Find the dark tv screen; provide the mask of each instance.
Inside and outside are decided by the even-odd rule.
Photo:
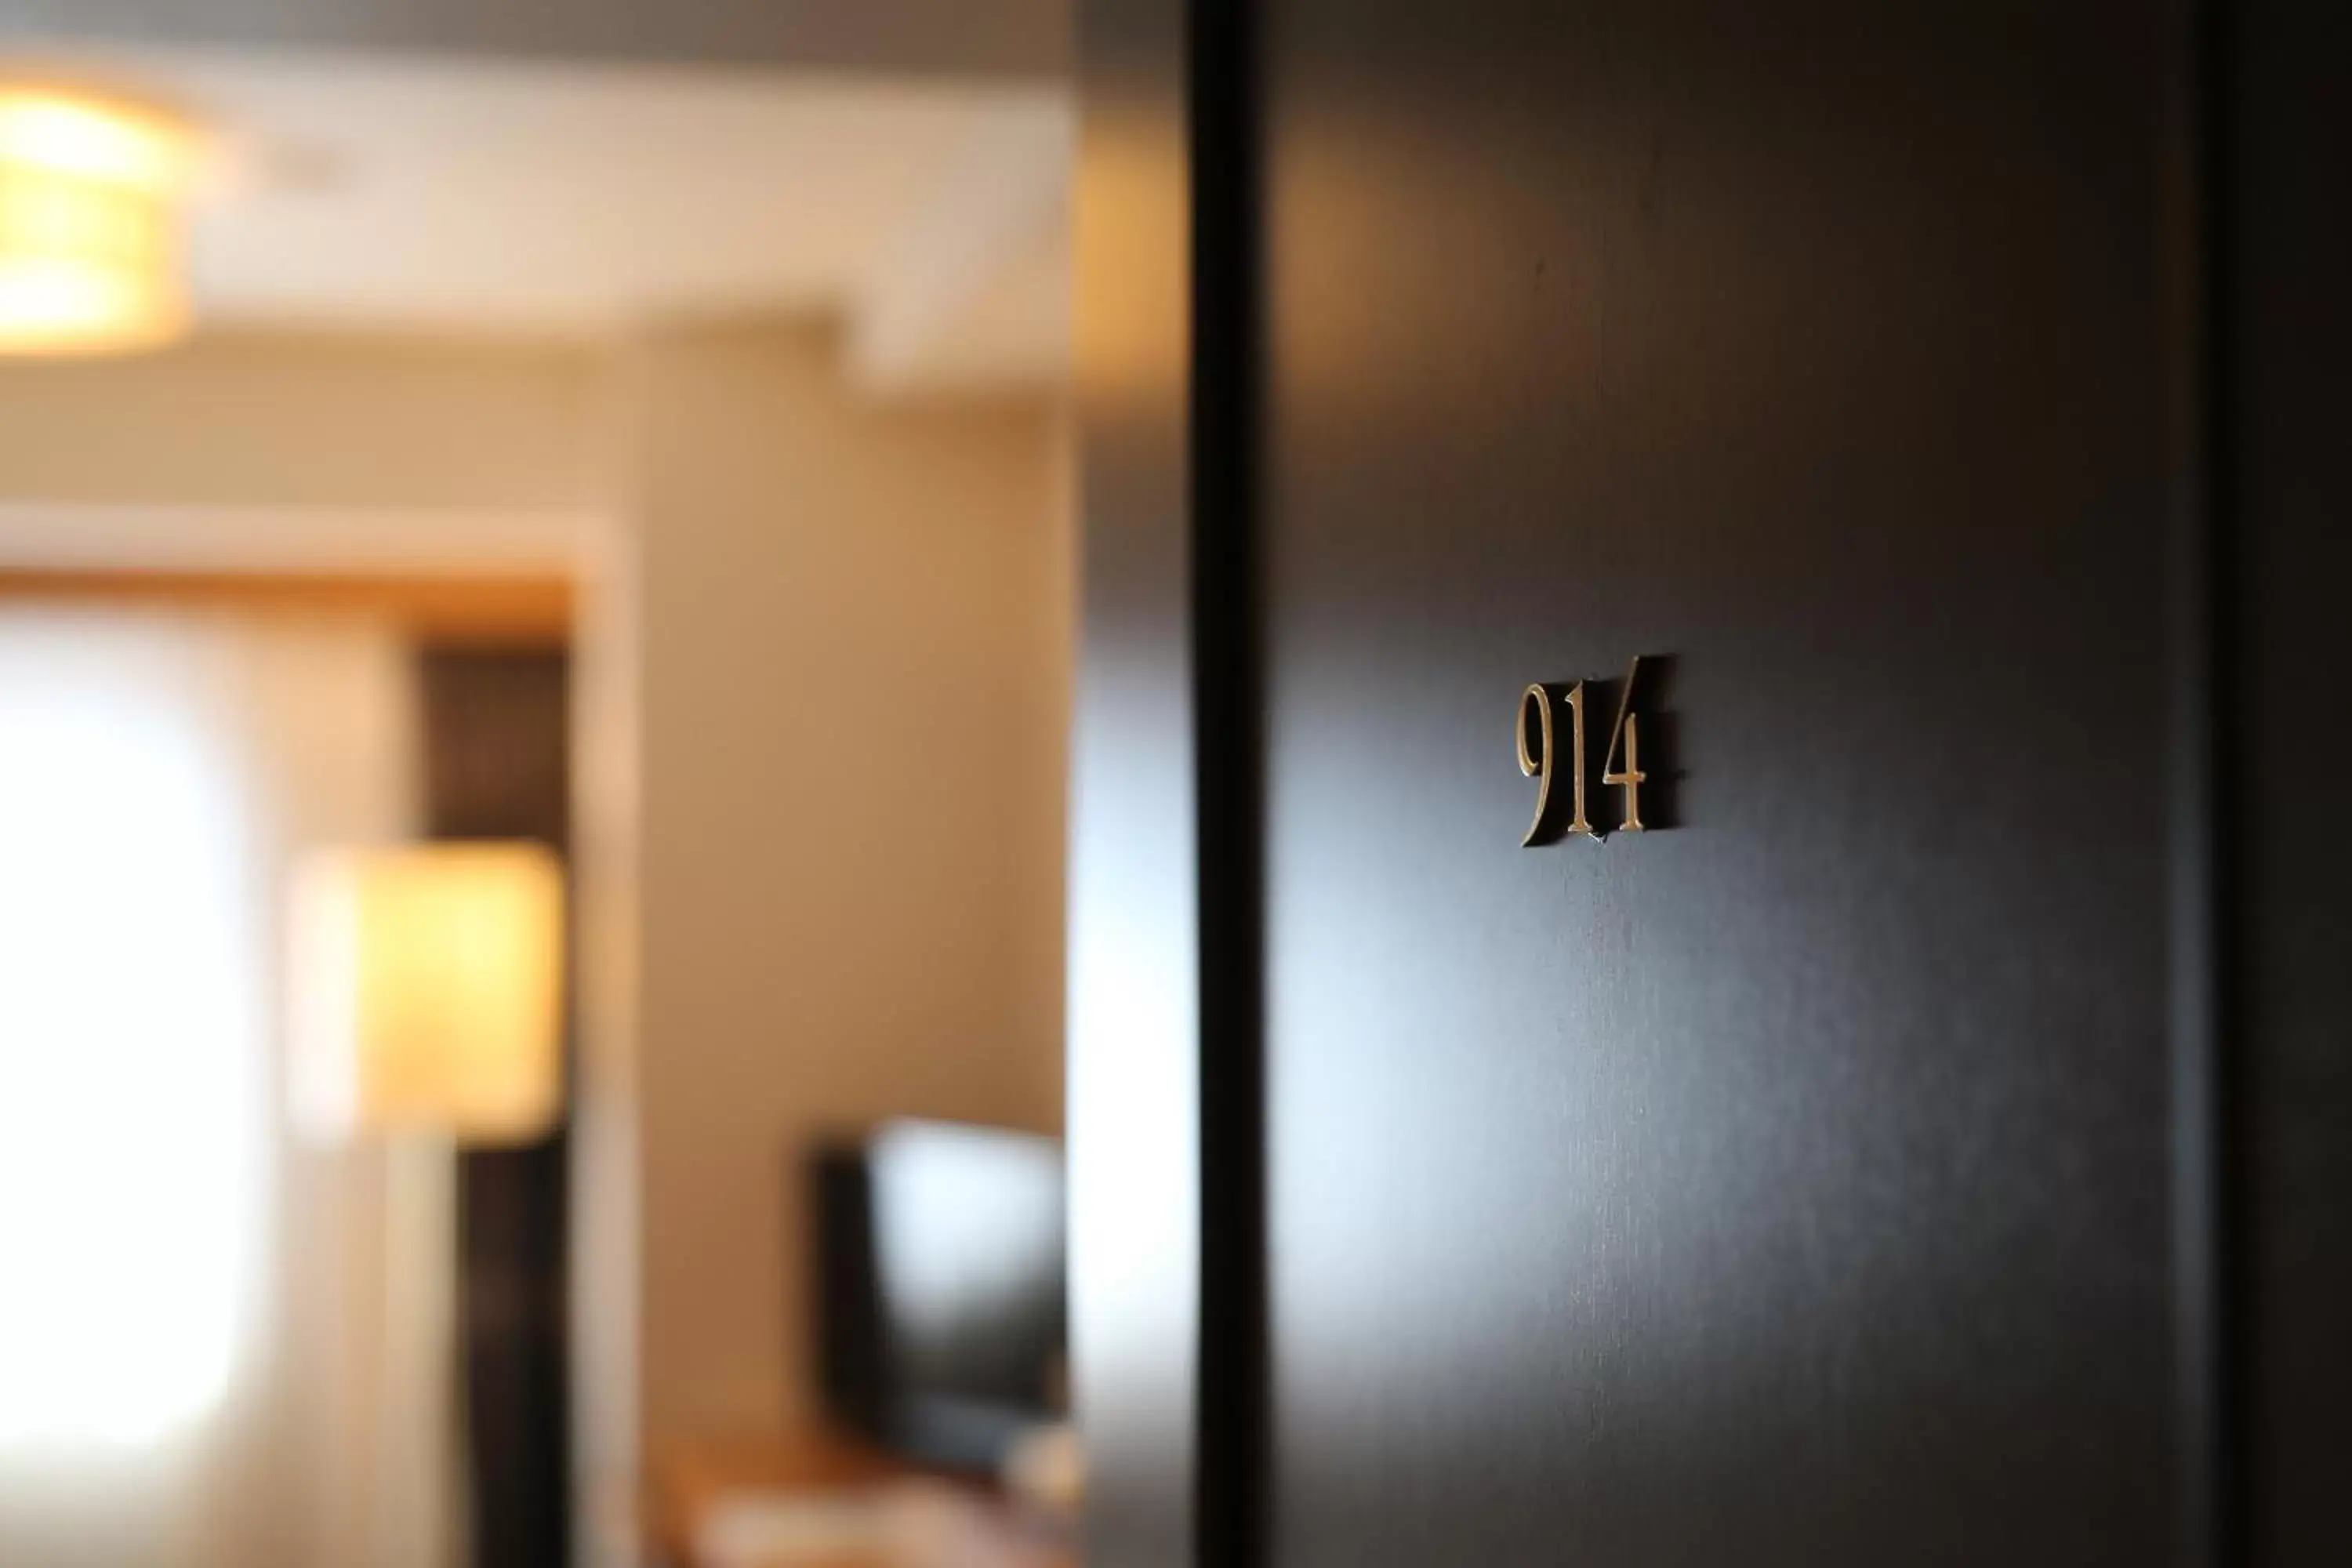
[[[861,1143],[820,1153],[818,1186],[824,1381],[836,1417],[917,1460],[958,1468],[992,1468],[1021,1430],[1057,1416],[1066,1344],[1066,1215],[1062,1148],[1056,1141],[1000,1129],[934,1121],[901,1121],[886,1124]]]

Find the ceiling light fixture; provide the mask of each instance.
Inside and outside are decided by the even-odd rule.
[[[185,331],[189,315],[184,275],[184,202],[197,173],[197,138],[190,124],[155,109],[60,87],[0,83],[0,354],[58,354],[123,352],[166,343]]]

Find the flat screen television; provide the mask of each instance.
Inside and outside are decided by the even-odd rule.
[[[1059,1142],[1002,1129],[927,1121],[895,1121],[859,1141],[825,1145],[814,1160],[820,1377],[834,1419],[919,1463],[953,1469],[992,1470],[1022,1431],[1060,1417],[1066,1349],[1065,1176]]]

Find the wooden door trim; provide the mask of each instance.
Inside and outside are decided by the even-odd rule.
[[[358,616],[389,621],[425,639],[474,645],[562,646],[572,637],[576,609],[574,584],[568,576],[539,574],[468,576],[346,573],[291,573],[0,568],[0,602],[58,605],[156,605],[224,610],[247,614]]]

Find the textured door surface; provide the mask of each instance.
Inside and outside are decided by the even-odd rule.
[[[1435,1568],[1439,1565],[2335,1564],[2352,1538],[2339,1492],[2352,1425],[2352,1028],[2341,803],[2352,791],[2340,626],[2348,551],[2340,368],[2351,343],[2342,17],[2292,5],[1688,3],[1097,0],[1087,7],[1080,265],[1087,562],[1072,904],[1076,1374],[1094,1462],[1089,1560],[1108,1568]],[[1584,681],[1587,837],[1521,845],[1538,799],[1521,694],[1540,684],[1554,720],[1551,826],[1572,815],[1570,690]],[[1633,659],[1644,832],[1604,774]]]
[[[2168,1237],[2167,522],[2158,39],[2149,5],[1415,5],[1295,0],[1272,9],[1264,41],[1267,381],[1264,413],[1265,1041],[1274,1559],[1289,1568],[1423,1568],[1435,1563],[2156,1563],[2168,1556],[2173,1387]],[[1523,687],[1620,677],[1636,654],[1672,661],[1636,692],[1651,832],[1521,848],[1534,798],[1511,740]],[[1595,779],[1587,812],[1607,827],[1623,805]],[[1592,773],[1615,709],[1592,692]]]

